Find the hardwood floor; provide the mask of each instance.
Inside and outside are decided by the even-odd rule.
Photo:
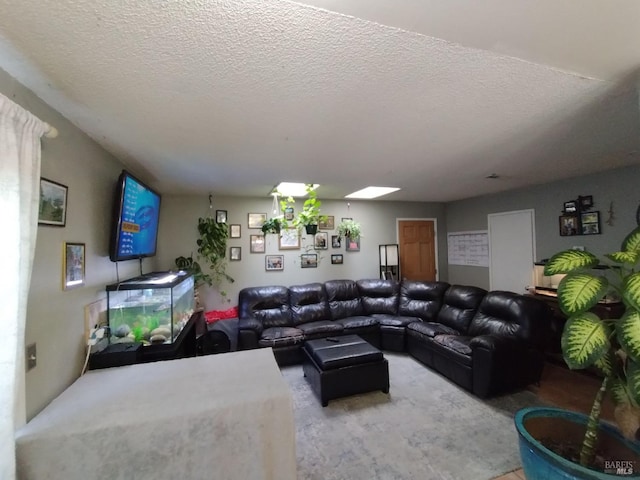
[[[532,385],[528,388],[539,396],[541,401],[548,404],[588,414],[590,410],[595,395],[601,384],[601,380],[590,374],[569,370],[565,367],[551,363],[547,363],[539,386]],[[494,480],[526,480],[523,471],[520,469],[495,478]],[[602,418],[613,421],[613,405],[608,397],[603,405]]]

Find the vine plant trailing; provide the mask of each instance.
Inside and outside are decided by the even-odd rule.
[[[226,273],[226,256],[228,233],[228,227],[226,223],[217,223],[214,217],[198,218],[198,227],[199,237],[196,242],[198,247],[196,259],[193,258],[193,254],[189,257],[181,256],[175,259],[175,263],[178,268],[186,270],[193,274],[195,282],[199,285],[203,284],[219,287],[224,280],[233,283],[235,280]],[[207,266],[210,274],[202,268],[201,262]],[[220,290],[220,294],[224,297],[227,295],[225,291]]]

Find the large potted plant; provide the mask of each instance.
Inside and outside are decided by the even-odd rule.
[[[192,255],[188,257],[180,256],[175,259],[175,263],[178,268],[188,271],[194,275],[194,280],[198,286],[205,284],[212,286],[220,287],[221,283],[225,280],[233,284],[234,279],[226,273],[226,256],[228,233],[228,227],[226,223],[219,223],[212,217],[200,217],[198,223],[197,256],[195,260]],[[226,292],[220,289],[220,295],[226,298]],[[207,270],[203,269],[201,263],[206,264]]]
[[[636,269],[640,263],[640,226],[625,237],[620,251],[605,255],[612,264],[605,264],[589,251],[567,250],[554,255],[545,265],[545,275],[566,274],[559,284],[557,294],[559,307],[568,316],[561,339],[564,360],[571,369],[596,368],[602,375],[602,385],[596,394],[589,416],[557,409],[525,409],[518,412],[515,419],[520,438],[520,448],[523,467],[527,478],[596,479],[616,478],[640,473],[640,446],[635,440],[640,422],[640,275]],[[606,297],[620,299],[624,304],[624,313],[620,319],[604,320],[589,310]],[[599,420],[605,394],[610,394],[615,406],[615,417],[618,429]],[[575,430],[575,424],[582,437],[575,449],[575,455],[570,455],[569,439],[554,441],[553,434]],[[609,444],[622,448],[612,454]],[[540,442],[540,436],[546,436],[544,443]],[[545,424],[551,427],[548,433]],[[598,457],[597,450],[603,451]]]
[[[326,216],[321,214],[320,208],[322,203],[317,197],[317,193],[312,184],[306,184],[306,191],[307,197],[304,202],[301,210],[294,219],[292,223],[294,227],[300,229],[305,228],[307,234],[314,235],[317,231],[319,221],[326,221]]]

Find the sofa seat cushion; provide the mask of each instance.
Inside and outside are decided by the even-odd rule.
[[[297,328],[291,327],[270,327],[263,331],[259,340],[258,343],[261,347],[273,347],[290,346],[301,343],[305,340],[303,331]]]
[[[469,344],[472,338],[472,337],[458,335],[438,335],[433,338],[428,340],[433,347],[434,351],[445,357],[449,360],[454,361],[460,364],[470,366],[472,365],[472,350]]]
[[[297,328],[302,331],[306,339],[321,336],[334,335],[338,335],[342,333],[344,329],[343,325],[337,322],[325,320],[317,321],[305,323],[298,325]]]
[[[434,337],[437,335],[459,335],[459,332],[452,328],[442,324],[433,322],[415,322],[408,325],[407,328],[409,330],[420,334],[427,337]]]
[[[373,316],[378,322],[382,326],[401,327],[405,327],[410,324],[415,322],[419,322],[422,320],[420,318],[409,316],[402,316],[382,314],[374,314]]]
[[[377,319],[371,316],[352,316],[337,320],[336,322],[342,325],[345,330],[358,328],[371,327],[377,327],[378,323]]]

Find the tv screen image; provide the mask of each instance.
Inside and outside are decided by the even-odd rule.
[[[156,254],[157,239],[159,219],[160,195],[128,172],[122,171],[116,189],[116,193],[110,253],[110,258],[113,262],[152,256]]]

